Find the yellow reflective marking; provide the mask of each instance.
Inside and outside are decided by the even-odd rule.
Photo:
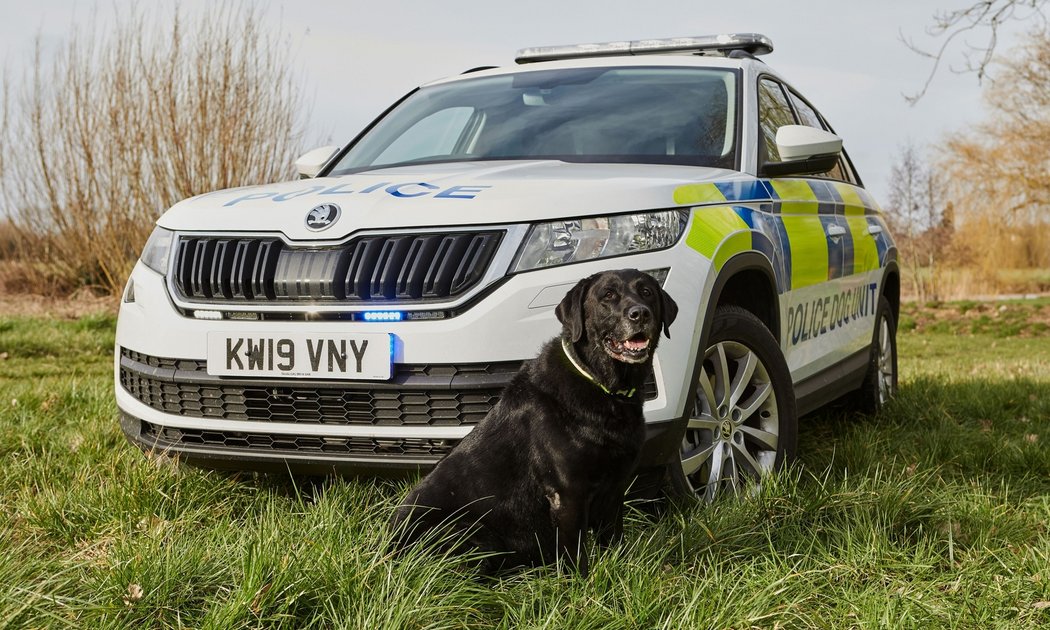
[[[852,273],[860,273],[877,269],[880,265],[875,237],[868,230],[868,223],[865,217],[852,216],[845,218],[851,233],[854,257]],[[842,275],[849,275],[850,269],[845,269]]]
[[[718,248],[713,261],[716,270],[720,270],[731,257],[742,252],[750,251],[754,248],[751,231],[739,231],[732,234],[727,238],[723,242]]]
[[[848,184],[837,182],[832,182],[844,203],[844,212],[846,216],[863,216],[865,213],[865,205],[863,200],[855,188]]]
[[[789,241],[791,260],[791,290],[828,281],[829,258],[827,241],[823,226],[818,215],[819,201],[808,181],[801,179],[774,179],[769,182],[781,200],[781,216]]]
[[[865,201],[856,188],[846,183],[836,182],[833,183],[844,204],[844,212],[851,236],[854,257],[852,261],[844,260],[843,276],[869,271],[879,268],[877,248],[874,236],[869,233],[867,220],[865,218]]]
[[[815,215],[799,214],[782,214],[782,220],[789,240],[791,260],[791,290],[828,281],[829,273],[829,251],[824,229],[819,217]]]
[[[776,192],[781,201],[781,212],[816,214],[820,205],[814,192],[807,181],[799,179],[774,179],[768,181]]]
[[[727,200],[725,196],[714,184],[708,183],[701,184],[689,184],[680,186],[676,188],[673,194],[674,202],[679,205],[693,205],[714,202],[723,202]]]
[[[713,259],[719,244],[734,232],[750,230],[745,221],[729,206],[717,206],[701,208],[694,211],[694,219],[686,239],[686,243],[706,258]]]

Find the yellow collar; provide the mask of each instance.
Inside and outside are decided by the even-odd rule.
[[[598,381],[590,374],[576,361],[566,340],[562,338],[561,343],[564,354],[574,368],[584,377],[609,395],[621,397],[629,399],[633,398],[637,392],[637,388],[626,389],[613,391]]]

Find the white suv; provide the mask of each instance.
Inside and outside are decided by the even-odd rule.
[[[773,49],[764,35],[739,34],[522,50],[515,67],[478,69],[425,85],[405,96],[345,147],[323,147],[302,157],[298,181],[218,191],[179,202],[162,216],[128,282],[120,309],[115,352],[116,395],[124,433],[137,446],[211,467],[264,468],[316,473],[431,467],[486,414],[513,373],[560,329],[553,309],[577,280],[602,270],[633,266],[655,276],[681,308],[667,341],[660,346],[644,395],[648,434],[638,473],[707,498],[776,467],[793,454],[798,416],[848,393],[872,410],[895,392],[899,278],[895,248],[877,208],[823,116],[757,56]]]

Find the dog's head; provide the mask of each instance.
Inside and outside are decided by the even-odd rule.
[[[598,273],[582,280],[568,292],[556,309],[556,314],[563,327],[563,336],[574,344],[585,336],[591,344],[599,344],[612,359],[625,363],[642,363],[650,359],[657,346],[661,330],[670,338],[669,327],[676,317],[678,306],[653,277],[634,268]]]

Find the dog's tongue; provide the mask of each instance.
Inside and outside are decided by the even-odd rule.
[[[624,341],[624,346],[627,350],[634,351],[638,351],[646,349],[649,345],[649,340],[643,336],[637,335]]]

